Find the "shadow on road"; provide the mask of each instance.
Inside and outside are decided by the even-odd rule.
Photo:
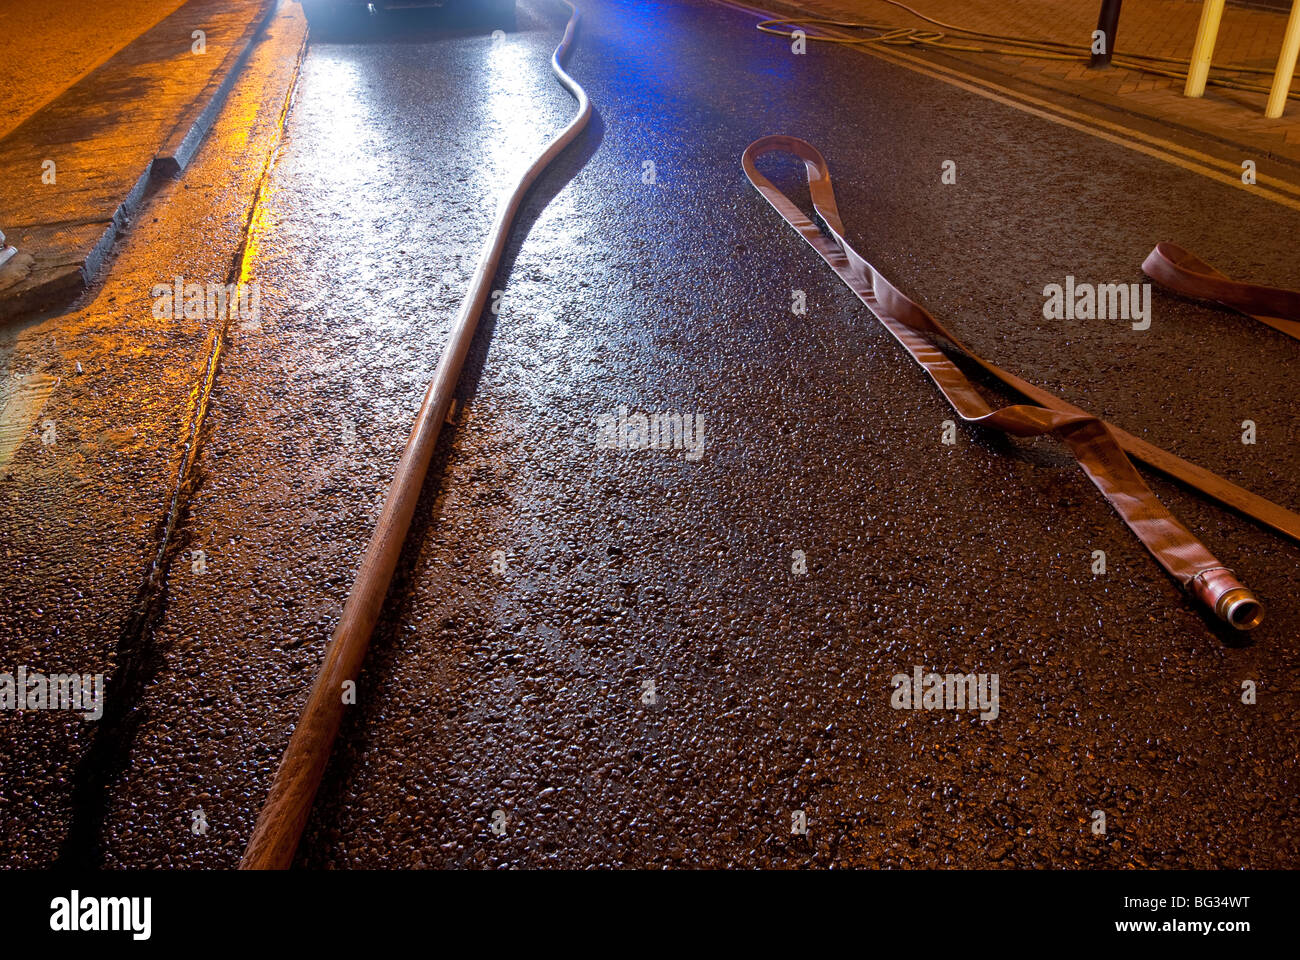
[[[372,653],[363,669],[362,682],[371,689],[388,685],[395,665],[381,653],[400,644],[401,624],[413,622],[412,603],[417,592],[411,588],[412,578],[418,575],[421,554],[431,537],[437,537],[438,511],[456,432],[453,426],[441,432],[372,643]],[[381,722],[382,701],[378,700],[346,715],[339,733],[340,744],[360,744],[356,750],[336,748],[324,777],[295,864],[317,869],[327,865],[340,853],[332,843],[331,827],[347,804],[365,751],[366,732]],[[545,170],[524,198],[494,277],[493,289],[505,289],[522,248],[538,218],[557,195],[573,180],[592,158],[603,140],[604,127],[600,114],[595,109],[581,137]],[[498,319],[488,307],[484,309],[455,391],[456,404],[461,410],[476,396]],[[435,818],[442,814],[441,810],[426,811]],[[445,746],[436,743],[430,749],[437,752]]]

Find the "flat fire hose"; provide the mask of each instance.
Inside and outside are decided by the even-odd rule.
[[[1142,264],[1143,271],[1154,280],[1174,292],[1190,298],[1209,300],[1238,311],[1300,341],[1300,292],[1234,281],[1195,255],[1174,243],[1160,242]]]
[[[765,136],[746,147],[741,164],[752,185],[827,263],[928,374],[962,420],[1025,437],[1052,434],[1064,442],[1086,474],[1160,565],[1215,616],[1238,630],[1250,630],[1262,621],[1263,609],[1256,597],[1163,506],[1141,477],[1126,453],[1299,540],[1300,516],[1120,430],[979,357],[920,306],[899,291],[847,243],[825,159],[811,144],[791,136]],[[1175,245],[1162,243],[1147,261],[1159,282],[1220,302],[1265,313],[1286,312],[1300,305],[1300,296],[1235,283]],[[827,228],[829,236],[756,169],[756,158],[777,151],[792,154],[804,161],[813,207]],[[940,347],[944,343],[1032,402],[993,409]]]
[[[446,419],[461,372],[517,210],[534,179],[585,129],[592,111],[585,91],[560,65],[572,44],[579,14],[571,0],[564,0],[572,14],[551,59],[551,72],[577,102],[577,112],[520,175],[508,194],[503,197],[467,292],[454,321],[437,368],[425,394],[347,600],[304,709],[287,746],[241,862],[240,869],[286,869],[291,866],[342,720],[345,686],[356,682],[406,537],[441,428]]]

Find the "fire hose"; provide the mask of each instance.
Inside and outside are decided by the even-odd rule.
[[[810,143],[790,136],[766,136],[748,145],[742,156],[742,168],[753,186],[826,262],[926,372],[962,420],[1026,438],[1050,433],[1063,441],[1085,473],[1168,574],[1219,619],[1237,630],[1251,630],[1264,619],[1259,600],[1158,500],[1129,459],[1129,455],[1300,541],[1300,516],[1127,433],[1000,368],[974,353],[924,309],[899,291],[846,241],[826,161]],[[1143,264],[1148,275],[1177,292],[1231,306],[1293,336],[1300,336],[1300,293],[1235,282],[1177,245],[1161,242]],[[755,167],[757,158],[777,151],[792,154],[804,162],[812,205],[825,227],[825,232]],[[993,409],[943,349],[944,344],[1031,402]]]
[[[1209,300],[1238,311],[1300,341],[1300,292],[1250,284],[1234,281],[1188,251],[1174,243],[1160,242],[1142,264],[1143,271],[1154,280],[1177,293],[1190,298]]]
[[[1158,501],[1128,457],[1133,457],[1300,541],[1300,516],[1150,444],[982,359],[921,307],[900,292],[846,242],[825,160],[812,145],[793,137],[768,136],[746,148],[741,163],[751,183],[830,266],[928,374],[963,420],[1025,437],[1053,434],[1065,443],[1087,475],[1169,575],[1225,623],[1249,631],[1263,620],[1260,601]],[[242,869],[283,869],[291,866],[342,720],[347,683],[355,684],[405,540],[428,466],[518,207],[535,178],[587,125],[591,108],[585,92],[560,66],[573,40],[579,12],[566,0],[572,13],[550,63],[554,75],[578,102],[577,113],[524,172],[502,203],[437,368],[427,390],[339,622],[241,861]],[[1148,258],[1143,268],[1157,281],[1184,295],[1209,299],[1245,312],[1289,335],[1300,337],[1300,293],[1237,283],[1176,245],[1161,243]],[[814,208],[829,231],[829,237],[756,169],[756,158],[781,150],[804,160]],[[944,343],[1031,402],[993,409],[940,347]]]
[[[355,685],[403,546],[441,428],[446,419],[455,388],[515,216],[527,190],[544,169],[578,136],[590,120],[591,108],[585,91],[561,66],[572,43],[579,15],[571,0],[563,0],[572,11],[561,40],[551,57],[551,69],[558,81],[577,100],[577,112],[526,169],[502,201],[437,368],[425,394],[341,616],[298,723],[293,732],[241,862],[241,869],[285,869],[291,866],[342,720],[346,685]]]

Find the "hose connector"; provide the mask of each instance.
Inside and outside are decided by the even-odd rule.
[[[1217,566],[1202,571],[1190,580],[1190,589],[1194,596],[1218,617],[1237,630],[1248,631],[1259,625],[1264,617],[1263,607],[1255,595],[1238,581],[1233,571],[1223,566]]]

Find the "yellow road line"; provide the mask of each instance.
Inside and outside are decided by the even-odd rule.
[[[850,49],[931,77],[1025,112],[1144,154],[1295,210],[1300,210],[1300,185],[1257,173],[1257,181],[1254,185],[1241,182],[1242,169],[1230,162],[1159,137],[1058,105],[1022,92],[893,50],[870,45],[849,45]],[[780,19],[780,14],[730,0],[711,0],[711,2],[763,18]],[[852,35],[824,27],[825,32],[844,38]]]

